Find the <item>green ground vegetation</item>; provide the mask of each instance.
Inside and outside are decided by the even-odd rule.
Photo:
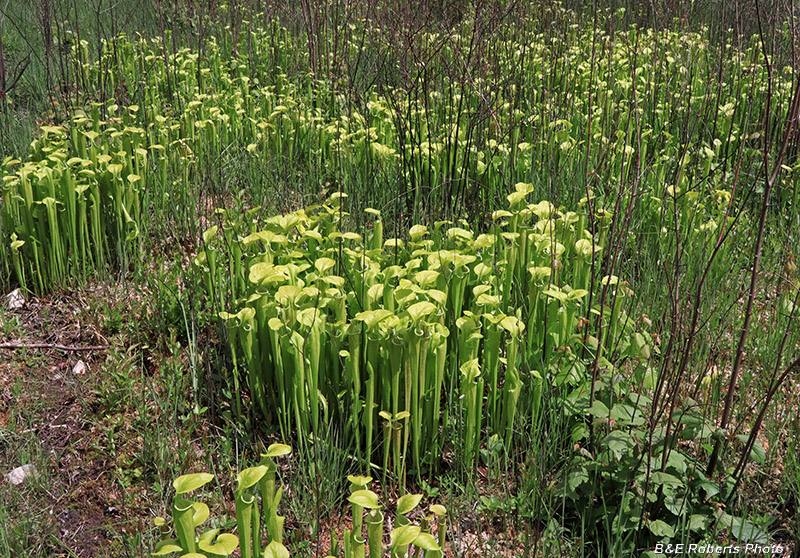
[[[2,330],[13,356],[3,369],[5,467],[28,461],[47,473],[21,493],[3,486],[0,540],[15,555],[122,555],[243,556],[653,556],[656,544],[704,542],[798,545],[799,326],[800,167],[797,158],[800,93],[792,14],[756,4],[752,13],[721,4],[700,21],[629,6],[448,2],[411,11],[390,3],[301,2],[297,7],[249,2],[36,2],[0,6],[1,130],[0,285],[23,291],[32,310],[3,310]],[[121,511],[116,521],[101,509],[94,520],[101,543],[61,535],[48,518],[59,511],[47,484],[63,485],[66,454],[92,462],[109,477],[84,498]],[[64,337],[90,349],[89,378],[59,375],[57,397],[23,405],[38,382],[53,382],[49,368],[74,366],[53,344]],[[41,422],[55,405],[69,410],[71,438],[50,439],[50,458],[37,445]],[[49,301],[55,296],[76,306],[69,316]],[[71,402],[81,388],[93,394],[79,407]],[[39,329],[49,320],[58,325],[47,339]],[[25,337],[52,345],[42,355]]]

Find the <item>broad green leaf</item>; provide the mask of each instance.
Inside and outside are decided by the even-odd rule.
[[[718,522],[724,527],[729,527],[732,536],[741,542],[759,544],[763,545],[769,543],[769,534],[763,529],[746,519],[724,513]]]
[[[373,310],[360,312],[354,316],[356,320],[364,322],[368,328],[372,329],[376,325],[392,315],[391,311],[384,309]]]
[[[760,441],[756,439],[754,442],[752,449],[749,456],[750,460],[760,465],[764,465],[766,461],[766,451]],[[745,446],[747,443],[749,438],[749,434],[741,434],[736,436]]]
[[[500,321],[499,325],[513,336],[517,337],[523,332],[525,328],[525,324],[520,320],[514,316],[506,316]]]
[[[696,489],[701,490],[705,492],[707,498],[710,498],[719,494],[719,483],[711,481],[705,480],[700,480],[695,483]]]
[[[583,289],[573,289],[568,293],[567,300],[572,301],[576,301],[582,299],[588,295],[588,291]]]
[[[333,259],[324,257],[317,259],[314,263],[315,269],[321,274],[325,273],[331,269],[335,267],[336,263]]]
[[[309,307],[309,308],[305,308],[298,313],[296,317],[297,322],[308,328],[321,324],[325,317],[318,307]]]
[[[660,537],[675,537],[675,532],[674,528],[662,520],[656,520],[649,523],[648,526],[650,530],[655,536]]]
[[[690,530],[695,531],[704,532],[709,526],[711,522],[711,518],[705,516],[700,514],[692,514],[689,519],[689,526]]]
[[[424,236],[428,234],[427,227],[420,225],[413,225],[409,230],[409,235],[411,239],[415,242],[419,240]]]
[[[478,279],[482,281],[486,279],[492,271],[492,267],[488,265],[481,262],[475,265],[473,271],[478,278]]]
[[[447,510],[446,509],[443,505],[438,504],[434,504],[430,506],[429,510],[433,513],[437,515],[443,516],[447,514]]]
[[[687,469],[687,459],[685,455],[676,451],[671,452],[667,462],[668,467],[676,471],[681,474],[685,473]]]
[[[267,244],[288,245],[288,238],[281,234],[277,234],[271,231],[260,231],[247,236],[242,241],[245,246],[249,246],[257,241],[261,241]]]
[[[203,232],[203,244],[207,244],[217,235],[217,231],[219,228],[216,224],[214,226],[208,229]]]
[[[280,543],[276,541],[271,541],[267,547],[264,550],[262,554],[262,558],[291,558],[287,548]]]
[[[631,354],[635,357],[639,357],[643,359],[649,359],[651,354],[647,340],[644,335],[638,332],[635,332],[632,337],[631,342],[632,340],[631,346],[633,350]]]
[[[522,201],[533,191],[533,184],[529,183],[524,183],[520,182],[515,185],[515,192],[507,196],[510,205],[513,206]]]
[[[377,300],[383,296],[384,289],[384,285],[381,283],[377,283],[370,287],[368,291],[368,295],[371,300]]]
[[[589,434],[589,430],[586,424],[582,423],[578,423],[572,428],[570,437],[573,443],[576,443],[586,438]]]
[[[539,283],[549,278],[552,272],[552,267],[542,267],[532,266],[528,267],[528,271],[535,282]]]
[[[418,284],[424,288],[430,287],[439,279],[440,273],[436,271],[430,270],[424,270],[417,272],[414,278]]]
[[[173,487],[175,488],[177,494],[185,494],[197,489],[209,482],[214,478],[213,475],[206,473],[195,473],[178,477],[173,483]]]
[[[440,550],[440,548],[434,537],[428,533],[421,533],[414,539],[413,544],[416,546],[426,551],[436,551]]]
[[[406,525],[404,526],[398,527],[392,530],[390,534],[390,538],[392,542],[392,546],[404,547],[412,543],[420,535],[421,531],[420,527],[411,525]]]
[[[655,485],[664,485],[670,487],[678,487],[682,485],[682,483],[680,479],[668,473],[658,471],[653,473],[650,478],[650,482]]]
[[[536,204],[532,204],[527,207],[541,220],[545,220],[549,218],[556,208],[548,200],[544,200]]]
[[[625,453],[627,451],[635,445],[633,438],[626,431],[616,430],[611,432],[603,439],[602,444],[610,450],[616,459],[621,459]]]
[[[480,367],[478,363],[478,359],[473,359],[468,361],[461,365],[460,371],[464,378],[468,382],[472,382],[480,376]]]
[[[199,502],[193,502],[192,506],[194,510],[193,515],[193,522],[195,527],[199,526],[207,520],[210,514],[209,507],[205,503]]]
[[[544,290],[543,294],[557,300],[562,304],[568,301],[568,295],[562,291],[558,287],[554,287]]]
[[[642,412],[636,410],[636,408],[632,406],[618,403],[619,404],[614,405],[610,413],[610,418],[626,424],[639,425],[643,424],[645,420]]]
[[[447,294],[437,289],[428,289],[425,294],[430,298],[437,302],[439,304],[443,306],[445,305],[447,298]]]
[[[329,284],[338,289],[341,289],[345,284],[345,279],[340,276],[327,276],[322,279],[325,283]]]
[[[421,318],[426,316],[430,314],[435,311],[436,307],[433,303],[426,301],[422,301],[411,305],[406,311],[414,322],[418,322]]]
[[[302,291],[297,285],[281,285],[279,288],[274,298],[282,305],[287,307],[292,305],[300,298]]]
[[[610,412],[607,406],[603,402],[599,400],[595,400],[592,405],[588,410],[588,414],[589,414],[598,418],[608,418]]]
[[[203,541],[211,543],[214,539],[219,533],[220,529],[209,529],[201,534],[198,538],[198,541]]]
[[[364,489],[352,493],[348,499],[348,501],[361,507],[367,509],[377,509],[381,507],[378,495],[370,490]]]
[[[472,241],[474,237],[472,232],[462,228],[456,227],[448,229],[446,234],[449,239],[455,238],[466,241]]]
[[[588,258],[592,253],[592,249],[593,245],[591,241],[584,238],[577,240],[575,246],[576,251],[578,255],[584,258]]]
[[[368,476],[364,476],[348,475],[347,480],[352,484],[358,486],[365,487],[372,482],[373,478]]]
[[[259,465],[242,470],[237,476],[237,491],[241,493],[243,491],[258,483],[267,472],[267,467],[263,465]]]
[[[480,234],[475,240],[472,244],[472,249],[477,250],[475,251],[490,247],[494,245],[496,241],[496,237],[494,235],[486,234]]]
[[[499,295],[491,295],[484,293],[477,296],[476,303],[479,306],[489,306],[496,307],[500,305],[501,299]]]
[[[154,556],[160,556],[174,553],[175,552],[181,552],[183,549],[179,544],[176,539],[169,539],[167,540],[162,540],[156,545],[155,550],[152,554]]]
[[[225,556],[231,555],[238,546],[239,542],[238,537],[232,534],[226,533],[218,536],[213,545],[205,541],[200,541],[198,545],[201,550],[208,553]]]
[[[397,513],[401,515],[406,515],[418,506],[423,496],[422,494],[407,494],[398,499],[397,504]]]
[[[527,195],[527,193],[521,192],[515,192],[508,195],[507,198],[510,206],[514,206],[519,203],[523,201]]]
[[[567,481],[567,485],[571,491],[575,491],[580,485],[589,481],[589,477],[587,469],[584,467],[580,467],[568,474]]]
[[[287,269],[283,266],[277,266],[264,262],[259,262],[250,267],[249,274],[249,281],[254,284],[264,284],[269,285],[284,282],[289,278]]]

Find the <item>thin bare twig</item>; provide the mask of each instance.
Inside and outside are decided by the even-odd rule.
[[[98,351],[108,349],[109,345],[89,346],[70,346],[58,344],[38,343],[29,343],[9,342],[7,343],[0,343],[0,349],[12,350],[21,349],[53,349],[68,352]]]

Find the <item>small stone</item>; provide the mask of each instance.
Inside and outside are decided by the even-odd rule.
[[[16,468],[6,475],[7,478],[12,485],[17,486],[36,474],[36,469],[34,465],[30,464],[26,464]]]
[[[22,292],[19,288],[12,291],[5,296],[6,302],[7,307],[12,310],[19,309],[23,307],[25,303],[25,299]]]
[[[85,373],[88,369],[87,365],[81,360],[79,360],[74,366],[72,370],[73,373],[76,374],[81,375]]]

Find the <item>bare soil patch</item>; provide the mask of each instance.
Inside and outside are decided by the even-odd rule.
[[[0,349],[0,456],[0,471],[7,473],[14,468],[30,462],[37,468],[36,476],[15,487],[4,477],[0,484],[0,501],[8,514],[7,535],[11,545],[27,555],[33,547],[49,556],[70,556],[87,557],[113,555],[114,536],[139,524],[142,510],[135,493],[128,492],[116,479],[116,465],[104,426],[110,417],[101,403],[102,374],[105,370],[106,351],[66,351],[36,348]],[[81,322],[85,310],[80,299],[57,298],[28,300],[24,308],[13,312],[5,311],[6,332],[1,341],[21,344],[55,344],[67,346],[103,345],[108,341],[93,327]],[[113,411],[124,416],[127,409],[120,407]],[[75,366],[82,360],[86,368]],[[36,522],[25,527],[24,522]]]

